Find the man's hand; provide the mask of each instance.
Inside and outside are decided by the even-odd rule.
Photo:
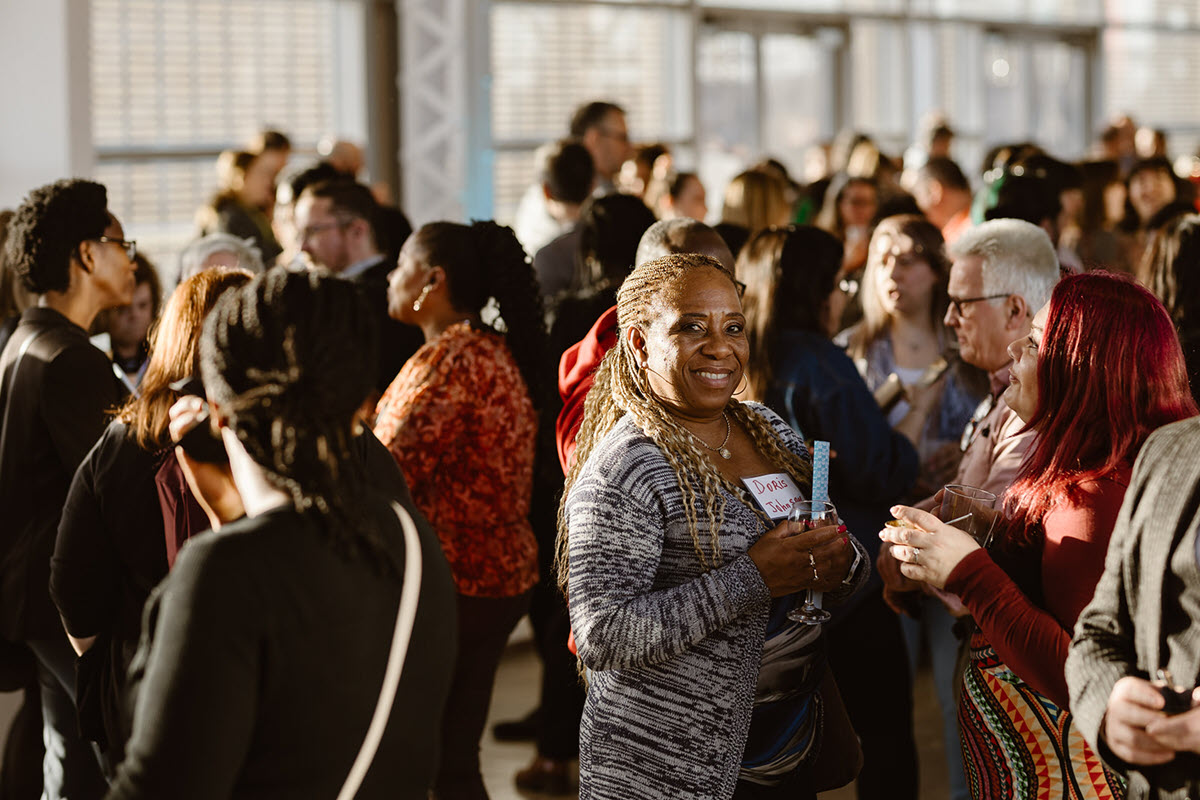
[[[1104,740],[1115,755],[1127,763],[1137,765],[1158,765],[1174,759],[1175,751],[1149,733],[1149,727],[1170,720],[1163,712],[1164,700],[1157,688],[1148,681],[1138,677],[1128,676],[1118,680],[1111,692],[1101,732]]]
[[[1192,709],[1183,713],[1154,720],[1147,724],[1146,732],[1162,745],[1177,752],[1184,751],[1200,753],[1200,687],[1192,691]]]

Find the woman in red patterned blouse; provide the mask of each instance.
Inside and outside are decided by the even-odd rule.
[[[436,531],[455,577],[458,594],[458,658],[443,721],[441,761],[435,786],[439,800],[487,798],[479,771],[478,744],[486,719],[496,667],[509,633],[527,609],[530,591],[537,580],[537,545],[528,519],[537,419],[532,398],[539,397],[539,363],[546,339],[539,291],[534,273],[512,231],[488,221],[467,226],[445,222],[427,224],[406,241],[388,284],[389,315],[422,328],[427,342],[404,366],[377,404],[374,434],[389,448],[404,473],[416,502]],[[499,307],[503,334],[481,322],[481,311],[493,298]]]

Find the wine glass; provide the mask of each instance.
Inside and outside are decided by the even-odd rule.
[[[827,501],[815,501],[803,500],[795,503],[788,515],[788,520],[827,524],[837,524],[838,518],[834,505]],[[814,590],[808,589],[805,593],[804,601],[801,606],[790,611],[787,616],[789,620],[808,625],[819,625],[831,620],[831,614],[814,603]]]
[[[996,518],[994,514],[977,513],[981,510],[994,510],[997,498],[995,494],[973,486],[958,484],[945,485],[939,516],[945,522],[967,532],[983,547],[987,548],[990,543]]]

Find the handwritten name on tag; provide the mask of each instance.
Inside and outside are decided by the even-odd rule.
[[[790,476],[785,473],[775,473],[754,477],[743,478],[743,482],[762,510],[775,520],[785,519],[793,505],[798,501],[805,499],[802,493]]]

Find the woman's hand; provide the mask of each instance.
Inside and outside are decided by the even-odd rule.
[[[1102,725],[1102,735],[1108,746],[1116,756],[1128,763],[1138,765],[1154,765],[1166,763],[1174,758],[1176,752],[1150,733],[1151,726],[1166,724],[1169,720],[1162,711],[1165,701],[1156,687],[1148,681],[1134,676],[1127,676],[1116,682],[1111,693]],[[1194,709],[1180,717],[1196,714]]]
[[[233,482],[229,466],[210,464],[194,460],[181,447],[175,446],[175,455],[192,492],[209,519],[213,530],[218,530],[222,524],[241,518],[245,513],[240,495]],[[204,411],[204,402],[198,397],[190,395],[180,398],[169,410],[169,431],[173,442],[178,442],[187,432],[198,424],[208,424],[208,418]]]
[[[962,559],[980,547],[969,534],[942,522],[933,514],[904,506],[895,506],[890,510],[896,518],[910,523],[916,527],[885,527],[879,534],[880,539],[892,545],[891,555],[901,562],[900,572],[906,577],[929,584],[938,589],[943,589],[950,574]]]
[[[883,596],[886,603],[895,611],[915,618],[919,615],[921,590],[924,585],[904,575],[901,570],[902,564],[892,555],[890,547],[882,547],[876,561],[876,569],[883,583]]]
[[[803,590],[832,591],[838,588],[846,576],[853,558],[845,525],[828,525],[813,529],[806,527],[811,523],[785,520],[762,536],[748,551],[774,598]]]

